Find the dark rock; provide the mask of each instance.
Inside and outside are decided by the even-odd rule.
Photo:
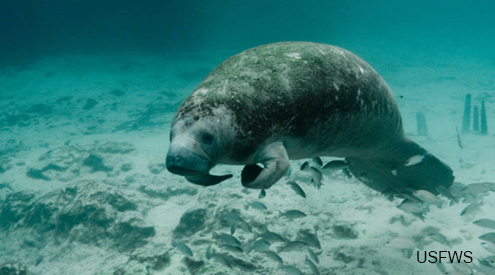
[[[204,228],[206,219],[207,213],[206,209],[201,208],[195,209],[184,213],[181,218],[179,224],[174,231],[174,235],[178,237],[188,237],[196,233]]]
[[[1,265],[0,266],[0,275],[28,275],[28,273],[27,268],[22,265],[21,263],[17,262],[9,262]]]
[[[52,113],[52,107],[44,104],[36,104],[32,106],[26,111],[29,113],[35,113],[39,115],[47,115]]]
[[[92,172],[102,171],[105,172],[110,172],[114,169],[113,168],[105,166],[103,163],[103,159],[102,158],[92,154],[91,154],[83,160],[83,165],[87,166],[91,168],[92,168]]]
[[[34,195],[21,192],[13,193],[7,196],[0,209],[0,227],[6,229],[13,228],[17,230],[28,229],[30,234],[37,233],[37,241],[42,240],[43,242],[60,241],[78,242],[87,244],[112,247],[122,252],[131,251],[146,244],[148,238],[155,236],[155,230],[152,224],[143,219],[143,214],[137,210],[137,204],[116,189],[108,185],[94,181],[79,181],[77,184],[48,194],[34,201]]]
[[[31,178],[35,179],[39,179],[47,181],[50,181],[51,179],[43,174],[42,170],[38,169],[31,168],[27,171],[26,175]]]
[[[358,235],[354,232],[352,228],[346,225],[336,225],[332,226],[333,231],[338,239],[354,239],[358,238]]]
[[[31,201],[35,196],[34,194],[30,194],[22,192],[18,192],[7,195],[2,205],[0,211],[0,227],[10,227],[10,225],[19,222],[25,215],[25,210]]]
[[[100,145],[93,150],[99,153],[112,154],[128,154],[136,151],[135,147],[131,144],[126,142],[107,142],[107,143]]]
[[[198,272],[200,268],[204,266],[204,261],[201,260],[197,261],[194,260],[188,257],[184,257],[184,261],[191,274],[196,274],[196,272]]]
[[[333,259],[338,261],[342,261],[347,264],[355,260],[355,258],[351,256],[348,256],[341,252],[336,252],[333,257]]]
[[[94,106],[98,104],[98,103],[95,99],[89,98],[88,98],[86,102],[85,106],[83,106],[83,110],[89,110],[93,108]]]
[[[170,262],[170,258],[167,253],[155,254],[149,252],[145,253],[134,254],[130,256],[129,261],[136,261],[142,264],[147,264],[145,265],[153,270],[159,271],[165,268]]]
[[[122,91],[118,89],[115,89],[110,92],[112,95],[119,96],[123,96],[125,93]]]

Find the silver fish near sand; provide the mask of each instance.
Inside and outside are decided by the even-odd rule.
[[[290,265],[285,265],[281,264],[280,263],[279,268],[283,270],[289,274],[294,275],[303,275],[303,272],[301,270],[294,266]]]
[[[306,198],[306,195],[302,188],[294,181],[290,180],[292,181],[288,181],[287,184],[289,184],[292,190],[298,195],[304,198]]]
[[[460,215],[463,216],[469,215],[477,211],[480,207],[480,203],[476,202],[474,202],[465,207],[462,211]]]
[[[462,262],[457,262],[455,261],[451,263],[455,270],[456,270],[464,274],[473,274],[473,271],[469,265],[461,261]]]
[[[455,197],[450,191],[450,190],[443,186],[440,185],[436,187],[436,190],[443,196],[456,203],[460,203],[459,202],[458,198]]]
[[[258,201],[254,201],[249,203],[248,202],[247,207],[249,207],[260,210],[266,210],[268,209],[265,204],[262,203]]]
[[[306,217],[307,216],[304,212],[297,210],[289,210],[280,214],[281,217],[285,217],[290,219],[294,219]]]
[[[308,171],[309,169],[309,162],[307,161],[305,162],[301,165],[301,166],[300,170],[303,171]]]
[[[319,249],[321,249],[321,245],[317,235],[315,231],[315,234],[314,234],[308,231],[301,231],[297,233],[296,241],[301,241],[307,244],[311,247]]]
[[[472,223],[480,227],[492,229],[495,229],[495,221],[490,219],[480,219],[475,221]]]
[[[211,245],[209,245],[206,251],[206,258],[209,260],[211,257]]]
[[[312,158],[312,161],[320,167],[324,166],[323,165],[323,163],[320,157],[314,157],[316,158]]]
[[[462,149],[464,148],[463,142],[461,138],[460,131],[459,133],[458,127],[456,127],[457,135],[458,146]]]
[[[175,241],[172,241],[172,246],[176,248],[182,253],[187,256],[192,257],[193,257],[193,253],[191,249],[185,244],[183,242],[177,241],[173,240]]]
[[[403,211],[411,213],[416,213],[423,214],[428,211],[420,204],[416,202],[406,199],[401,202],[401,203],[397,208],[402,210]]]
[[[312,269],[313,274],[319,275],[321,274],[319,270],[313,262],[306,256],[305,261],[310,267],[311,271]]]
[[[260,199],[264,198],[265,196],[266,198],[266,193],[265,189],[262,189],[260,192],[259,196],[257,197]]]
[[[491,266],[495,268],[495,255],[487,257],[483,260],[485,261]]]
[[[260,253],[264,253],[266,256],[274,261],[279,262],[277,263],[281,264],[283,263],[283,259],[276,253],[274,251],[268,250],[264,250],[266,251],[259,251]]]
[[[448,240],[446,236],[440,233],[430,233],[426,235],[433,240],[441,244],[449,246],[449,248],[452,248],[453,245],[451,241]]]
[[[331,161],[324,166],[323,165],[322,170],[333,170],[331,171],[341,170],[348,167],[348,163],[344,161],[338,160],[335,160]]]
[[[311,166],[310,171],[312,175],[312,178],[314,182],[316,188],[319,189],[321,188],[322,184],[321,182],[322,178],[322,173],[316,168]]]
[[[213,259],[225,266],[229,268],[232,268],[232,266],[228,258],[221,254],[215,253],[212,256]]]
[[[490,191],[490,186],[487,185],[482,183],[471,183],[473,184],[469,184],[463,189],[460,191],[464,194],[470,194],[485,193]]]
[[[266,250],[268,250],[271,245],[272,244],[268,241],[262,238],[254,242],[254,244],[248,247],[247,252],[248,253],[249,253],[253,250],[259,251],[260,252]]]
[[[284,242],[287,240],[284,238],[276,233],[268,231],[266,231],[266,232],[258,234],[255,235],[256,238],[262,238],[271,242]]]
[[[480,240],[489,241],[487,242],[495,243],[495,233],[493,232],[489,232],[491,233],[487,233],[482,235],[478,237]]]
[[[308,252],[310,256],[311,259],[315,262],[319,264],[320,262],[318,257],[314,251],[310,248],[308,248]]]
[[[234,236],[222,233],[223,234],[218,234],[215,232],[213,232],[213,238],[218,240],[225,244],[233,246],[237,246],[240,247],[241,245],[240,241],[236,238]]]
[[[237,253],[242,253],[244,252],[242,248],[238,246],[234,246],[226,244],[221,244],[221,246],[220,247],[226,250]]]
[[[425,156],[424,154],[422,155],[415,155],[411,157],[405,162],[404,166],[411,166],[416,165],[420,163],[424,160]]]
[[[483,248],[491,253],[495,254],[495,243],[489,242],[482,242],[480,243]]]
[[[435,195],[428,191],[424,190],[418,190],[413,192],[413,195],[417,198],[423,202],[431,203],[435,203],[438,202],[438,198]]]
[[[295,251],[300,251],[309,246],[307,243],[300,241],[292,241],[294,242],[290,242],[283,246],[276,247],[277,253]]]

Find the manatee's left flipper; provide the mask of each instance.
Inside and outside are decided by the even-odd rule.
[[[246,165],[241,175],[241,181],[244,187],[255,189],[268,189],[287,173],[290,165],[288,156],[285,148],[281,142],[274,142],[265,147],[255,158],[255,163],[263,163],[264,169],[255,164]]]
[[[232,177],[232,175],[231,174],[227,175],[218,176],[207,174],[206,175],[196,176],[186,176],[186,179],[190,182],[198,185],[207,186],[215,185],[219,183]]]

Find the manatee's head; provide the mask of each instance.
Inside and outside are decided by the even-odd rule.
[[[233,134],[230,117],[223,112],[223,116],[214,114],[203,117],[195,115],[180,113],[176,116],[172,125],[170,135],[170,145],[166,160],[167,169],[172,173],[185,176],[187,180],[193,183],[206,186],[216,184],[233,176],[232,175],[214,176],[209,174],[210,169],[227,157],[232,146]]]

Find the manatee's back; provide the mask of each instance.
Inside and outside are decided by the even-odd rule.
[[[211,114],[211,109],[222,105],[234,111],[236,124],[241,127],[237,146],[245,155],[252,148],[277,134],[281,136],[300,139],[316,151],[343,154],[363,154],[386,150],[389,145],[402,137],[402,124],[398,108],[390,89],[379,75],[364,61],[348,51],[329,45],[306,42],[283,42],[260,46],[247,50],[226,60],[207,76],[183,106],[184,110],[201,110],[202,114]]]

